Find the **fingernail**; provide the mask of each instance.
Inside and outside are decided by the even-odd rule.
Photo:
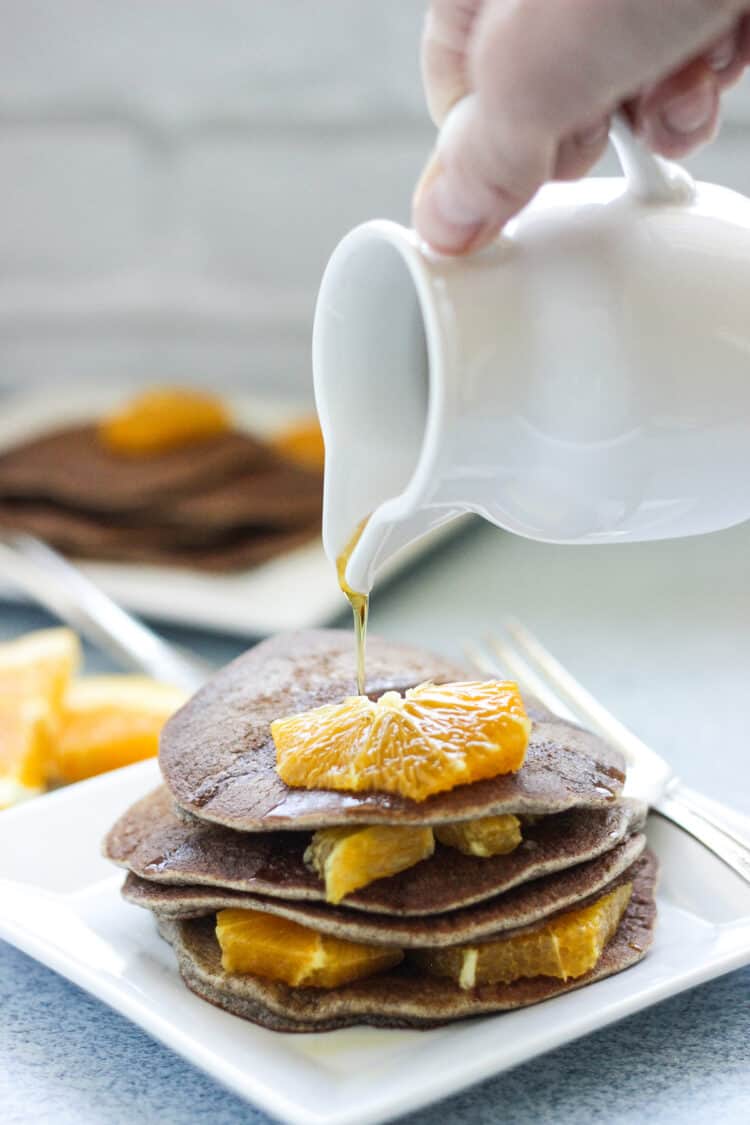
[[[481,225],[485,219],[453,186],[445,174],[441,173],[435,180],[430,193],[437,213],[443,221],[450,225],[467,228],[475,228]]]
[[[716,103],[716,94],[714,84],[706,80],[688,93],[676,96],[666,102],[661,111],[661,117],[666,127],[673,132],[685,135],[694,133],[705,127],[714,115]]]
[[[441,172],[430,185],[425,186],[416,199],[415,210],[415,222],[422,236],[436,249],[449,253],[459,252],[469,246],[480,232],[486,221],[486,217],[478,214],[458,195],[449,183],[445,174]]]

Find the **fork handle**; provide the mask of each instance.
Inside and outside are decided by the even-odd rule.
[[[737,811],[690,788],[676,780],[667,785],[667,794],[676,798],[694,813],[721,830],[745,848],[750,850],[750,818]]]
[[[210,676],[211,668],[197,657],[180,651],[120,607],[85,575],[48,545],[32,536],[18,533],[3,533],[0,537],[0,565],[4,574],[39,603],[75,629],[85,638],[104,650],[123,666],[193,692]]]
[[[679,784],[667,791],[653,807],[656,812],[676,824],[701,843],[743,878],[746,882],[750,883],[750,848],[733,835],[703,817],[685,798],[682,792],[683,788]],[[714,810],[719,807],[717,803],[711,802]],[[734,818],[738,814],[729,814]]]

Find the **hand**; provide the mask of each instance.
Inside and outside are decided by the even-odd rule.
[[[431,0],[423,38],[423,74],[430,113],[438,127],[459,98],[474,93],[438,156],[429,161],[414,196],[414,223],[421,235],[438,250],[454,255],[476,249],[490,241],[548,179],[576,179],[588,171],[605,150],[611,113],[624,104],[635,128],[653,150],[667,156],[681,156],[712,137],[716,130],[721,92],[736,81],[750,60],[750,4],[733,0]]]

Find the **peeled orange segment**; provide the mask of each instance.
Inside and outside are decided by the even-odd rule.
[[[51,771],[52,761],[52,741],[58,729],[62,701],[70,680],[80,661],[80,644],[75,634],[65,627],[32,632],[13,640],[0,644],[0,808],[4,808],[43,791]]]
[[[437,826],[434,831],[437,839],[442,844],[456,849],[467,855],[481,857],[487,857],[511,853],[521,842],[521,822],[513,813],[479,818],[471,821]]]
[[[284,458],[311,469],[322,469],[325,457],[324,441],[317,417],[311,416],[281,431],[272,438],[272,447]]]
[[[115,453],[134,456],[146,456],[201,441],[229,430],[231,426],[229,415],[221,400],[212,395],[191,390],[175,388],[162,388],[148,391],[138,396],[120,410],[103,419],[99,426],[100,441]]]
[[[354,791],[379,790],[420,801],[436,793],[519,769],[523,762],[531,728],[516,683],[491,681],[436,685],[428,683],[407,691],[404,697],[391,690],[374,702],[365,696],[349,697],[339,704],[325,706],[271,723],[279,776],[290,786]]]
[[[30,632],[16,639],[0,643],[0,698],[19,699],[33,698],[44,702],[54,714],[59,708],[68,685],[80,662],[81,656],[80,644],[75,633],[66,628],[53,628]]]
[[[475,946],[416,951],[411,957],[429,974],[449,978],[465,990],[489,983],[508,983],[521,978],[548,976],[565,980],[579,977],[594,967],[603,950],[614,934],[631,897],[632,883],[626,883],[598,899],[591,905],[559,915],[540,929]]]
[[[12,700],[0,697],[0,810],[43,792],[46,783],[50,753],[51,719],[49,706],[41,699],[23,698]]]
[[[391,968],[404,958],[401,950],[360,944],[320,934],[300,924],[258,911],[226,908],[217,914],[216,936],[222,951],[222,967],[228,973],[246,973],[280,981],[295,987],[334,988]]]
[[[431,855],[434,850],[434,840],[431,828],[420,828],[385,826],[372,826],[363,828],[348,828],[344,827],[321,829],[314,833],[311,843],[305,853],[305,862],[325,881],[326,901],[335,904],[339,902],[348,894],[376,880],[393,875],[412,866]]]
[[[82,677],[73,683],[66,696],[62,710],[60,730],[55,753],[56,772],[59,779],[66,782],[76,781],[156,755],[160,731],[164,723],[186,698],[184,691],[138,676]]]

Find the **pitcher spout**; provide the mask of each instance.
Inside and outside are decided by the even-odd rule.
[[[322,541],[328,557],[336,563],[363,522],[367,523],[349,559],[345,576],[352,589],[368,593],[378,570],[393,554],[435,524],[435,516],[420,512],[429,486],[434,482],[433,465],[441,399],[436,369],[440,362],[437,338],[425,318],[435,319],[428,275],[412,234],[394,222],[370,222],[350,233],[336,249],[325,272],[317,301],[313,339],[313,367],[315,394],[326,450]]]
[[[380,574],[391,560],[412,543],[462,514],[462,509],[441,507],[425,507],[413,512],[403,512],[402,497],[397,497],[392,501],[388,501],[375,511],[367,522],[346,566],[346,580],[352,589],[367,593],[372,589],[376,576]]]

